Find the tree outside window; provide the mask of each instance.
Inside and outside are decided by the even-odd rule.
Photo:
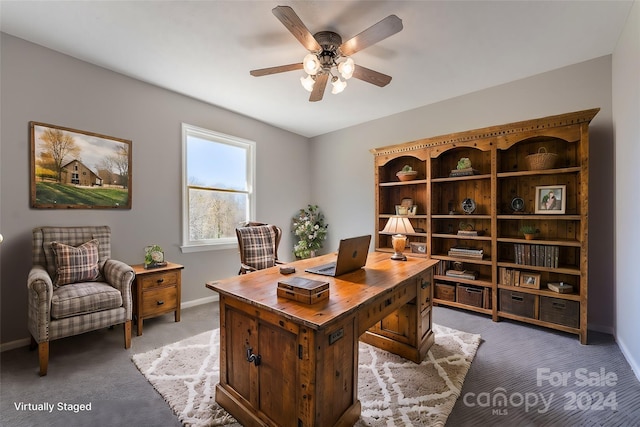
[[[183,142],[183,251],[229,247],[236,245],[235,227],[248,221],[254,216],[255,142],[242,139],[189,125],[182,124]]]

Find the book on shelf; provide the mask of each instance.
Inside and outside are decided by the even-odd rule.
[[[516,264],[537,266],[554,268],[558,268],[559,262],[559,246],[555,245],[522,244],[521,244],[517,243],[514,246],[514,260]]]
[[[463,169],[457,169],[451,170],[450,174],[448,175],[451,177],[468,176],[475,175],[479,174],[479,171],[473,168],[465,168]]]
[[[484,235],[484,231],[482,230],[458,230],[457,233],[458,236],[480,236]]]
[[[499,283],[503,285],[510,286],[520,286],[520,270],[512,269],[504,267],[499,267]]]
[[[477,271],[469,270],[447,270],[445,274],[447,276],[457,278],[467,279],[472,280],[476,280],[478,276],[478,272]]]
[[[449,249],[448,255],[455,257],[464,257],[478,259],[483,259],[483,249],[473,248],[468,247],[454,246]]]

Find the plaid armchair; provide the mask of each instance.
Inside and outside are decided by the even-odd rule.
[[[107,226],[82,226],[78,227],[43,227],[33,229],[33,264],[27,279],[28,297],[28,326],[31,336],[31,349],[38,347],[40,371],[41,377],[47,374],[49,354],[49,341],[119,324],[124,325],[124,346],[128,349],[131,344],[132,299],[131,287],[135,275],[132,268],[123,262],[111,259],[111,229]]]
[[[282,235],[282,231],[278,226],[254,222],[250,222],[243,226],[236,228],[236,232],[238,241],[241,261],[241,265],[239,274],[242,274],[271,267],[279,263],[277,254],[279,243]]]

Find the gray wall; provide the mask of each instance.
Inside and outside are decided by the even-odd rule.
[[[29,337],[26,327],[26,279],[31,263],[31,231],[33,227],[47,225],[109,224],[112,228],[112,256],[129,263],[143,263],[143,247],[154,242],[164,247],[166,259],[184,265],[182,299],[186,302],[212,297],[213,293],[203,287],[206,281],[227,277],[237,273],[239,258],[236,249],[182,254],[179,248],[181,240],[181,121],[257,142],[257,219],[278,224],[285,230],[279,257],[285,260],[292,260],[292,236],[289,232],[290,217],[310,202],[310,178],[307,172],[310,145],[307,139],[260,122],[138,81],[7,35],[1,34],[1,70],[0,231],[5,237],[0,249],[1,342],[5,343]],[[43,122],[132,140],[133,190],[132,210],[42,210],[29,208],[29,124],[31,120]],[[281,168],[282,158],[303,159]]]
[[[602,108],[590,126],[590,177],[589,296],[589,327],[613,334],[613,309],[614,305],[613,256],[613,125],[611,99],[611,55],[593,60],[402,113],[317,137],[312,139],[313,158],[317,160],[312,182],[315,200],[324,208],[331,226],[327,248],[336,248],[340,238],[351,235],[374,232],[374,180],[373,157],[368,149],[444,134],[597,107]],[[321,165],[331,164],[338,173],[328,175]]]
[[[613,56],[613,96],[614,128],[616,144],[615,151],[615,192],[616,196],[615,217],[615,265],[616,279],[615,300],[616,304],[615,317],[616,340],[637,375],[640,379],[640,334],[638,330],[640,323],[640,279],[638,273],[638,263],[640,259],[640,222],[638,218],[640,207],[638,165],[640,158],[640,76],[638,72],[640,68],[640,3],[636,1],[630,14],[624,30]]]

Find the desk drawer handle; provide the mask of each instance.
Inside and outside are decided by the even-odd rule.
[[[162,300],[158,300],[157,303],[158,306],[160,306],[164,304],[164,301]]]
[[[161,278],[157,280],[157,283],[163,283],[164,282],[164,278]]]
[[[430,284],[430,281],[423,281],[421,284],[421,288],[423,289],[427,288]]]
[[[254,363],[255,366],[259,366],[261,363],[261,356],[259,355],[253,354],[252,351],[253,350],[250,346],[247,350],[247,361],[250,363]]]

